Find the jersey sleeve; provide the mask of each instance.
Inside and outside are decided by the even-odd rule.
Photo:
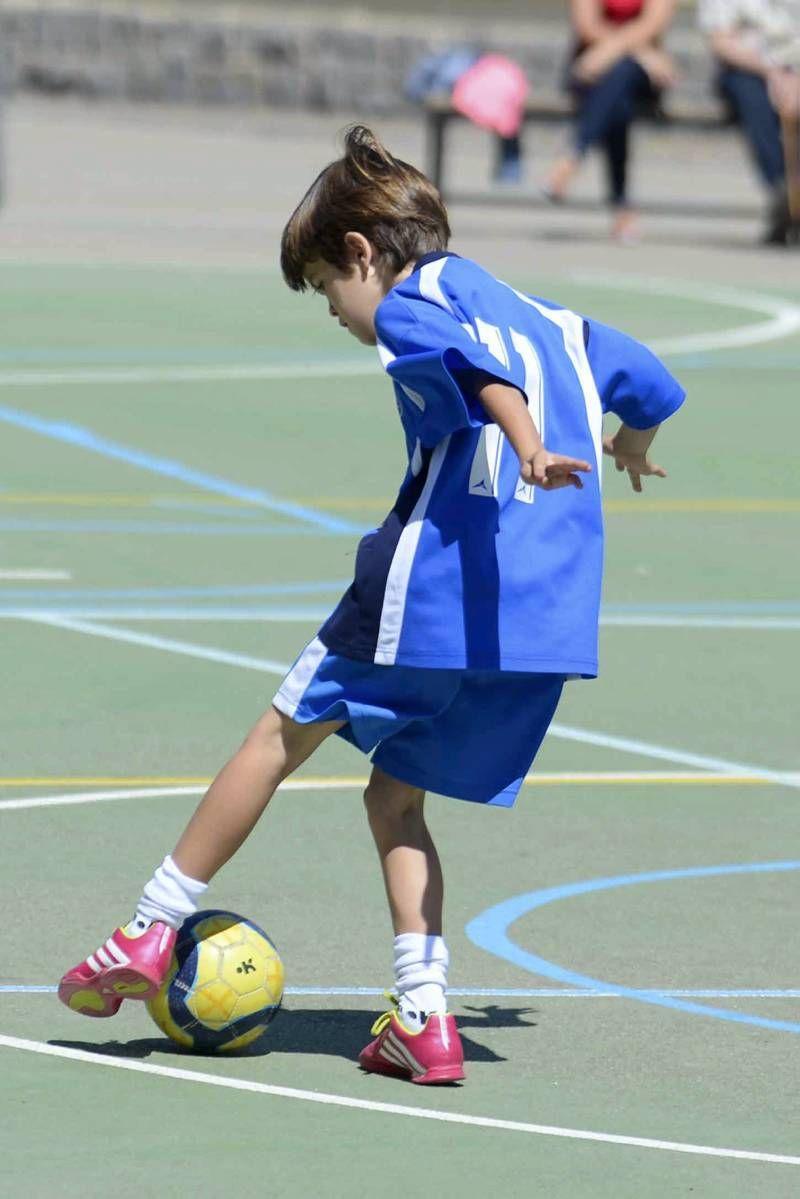
[[[375,319],[379,352],[386,371],[397,386],[401,399],[410,404],[415,433],[424,447],[429,448],[457,430],[486,425],[491,419],[476,395],[488,375],[522,390],[521,382],[511,367],[492,354],[475,336],[470,327],[461,324],[455,316],[428,301],[411,302],[390,296],[380,307]]]
[[[650,428],[664,421],[680,407],[687,393],[661,362],[647,347],[627,335],[593,320],[587,320],[585,324],[587,356],[604,411],[616,414],[626,425],[636,429]]]

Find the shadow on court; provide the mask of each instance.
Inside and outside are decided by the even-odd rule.
[[[183,1048],[165,1037],[155,1036],[123,1042],[114,1040],[101,1043],[62,1039],[48,1041],[51,1045],[121,1058],[144,1059],[155,1053],[190,1059],[263,1057],[271,1053],[288,1054],[329,1055],[354,1061],[368,1040],[371,1025],[378,1014],[349,1009],[284,1009],[261,1039],[236,1053],[198,1052]],[[467,1030],[486,1030],[536,1027],[534,1022],[522,1018],[533,1011],[528,1008],[509,1008],[491,1004],[484,1007],[469,1007],[464,1009],[472,1015],[459,1015],[458,1022],[467,1062],[493,1063],[508,1060],[492,1049],[470,1038]]]

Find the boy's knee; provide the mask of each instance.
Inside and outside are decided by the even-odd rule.
[[[274,707],[270,707],[259,719],[246,736],[240,751],[267,754],[277,762],[282,778],[293,772],[326,737],[340,727],[340,722],[299,723],[286,716]]]
[[[370,822],[401,819],[412,813],[421,811],[425,793],[420,789],[384,774],[376,775],[374,772],[363,794],[364,803]]]

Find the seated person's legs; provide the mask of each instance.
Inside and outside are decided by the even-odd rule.
[[[575,86],[579,107],[570,151],[557,160],[551,169],[546,187],[548,195],[555,201],[563,200],[582,158],[590,147],[605,143],[612,132],[622,126],[627,126],[633,120],[640,97],[652,90],[646,73],[635,59],[625,57],[618,62],[593,86]]]
[[[759,173],[771,194],[765,240],[769,242],[782,243],[786,241],[790,222],[785,185],[785,167],[779,119],[770,101],[765,80],[755,73],[722,64],[718,81],[718,90],[730,105],[741,128]]]

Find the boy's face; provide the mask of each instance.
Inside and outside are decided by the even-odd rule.
[[[374,318],[378,307],[390,288],[408,272],[389,278],[378,267],[374,249],[369,241],[359,233],[347,233],[345,240],[350,262],[342,269],[319,259],[307,265],[304,276],[312,290],[327,297],[330,315],[362,343],[374,346],[376,342]]]

